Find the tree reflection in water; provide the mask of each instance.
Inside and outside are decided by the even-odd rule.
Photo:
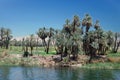
[[[97,69],[88,69],[72,68],[51,68],[35,67],[4,67],[0,66],[0,80],[120,80],[120,70],[113,70]]]

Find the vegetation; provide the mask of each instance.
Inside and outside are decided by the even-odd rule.
[[[90,57],[86,63],[92,63],[94,59],[98,59],[102,57],[101,56],[107,55],[106,59],[107,58],[116,53],[119,55],[119,53],[117,53],[119,49],[120,43],[120,33],[117,32],[115,33],[111,31],[104,31],[100,25],[99,20],[96,20],[96,22],[94,24],[92,18],[89,14],[86,14],[84,18],[81,21],[79,17],[79,16],[76,15],[74,16],[72,21],[71,21],[68,19],[66,19],[65,23],[63,26],[62,30],[56,30],[52,28],[46,29],[48,28],[42,27],[44,28],[39,28],[36,34],[31,34],[30,36],[26,37],[25,36],[22,40],[18,41],[16,39],[12,39],[11,31],[12,30],[1,27],[0,30],[0,44],[1,48],[0,50],[6,49],[10,49],[8,53],[12,53],[23,54],[23,57],[34,56],[32,55],[39,54],[46,55],[53,54],[60,55],[60,59],[59,61],[68,63],[72,61],[74,61],[78,62],[79,60],[79,56],[82,55],[88,56]],[[96,63],[98,64],[93,64],[95,65],[99,64],[100,65],[102,64]],[[104,64],[108,64],[110,63],[106,63]],[[109,59],[107,60],[112,60],[110,59]],[[91,66],[91,64],[88,65]]]
[[[12,39],[11,31],[12,30],[8,29],[2,27],[1,29],[0,27],[0,44],[1,48],[6,47],[4,48],[8,49],[9,44],[11,37]]]
[[[90,68],[97,69],[95,68],[100,69],[120,69],[120,64],[118,63],[106,62],[104,63],[100,63],[88,64],[81,67],[84,68],[88,68],[88,69]]]

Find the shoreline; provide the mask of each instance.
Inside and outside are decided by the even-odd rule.
[[[77,68],[92,69],[120,69],[120,65],[119,63],[107,62],[101,62],[89,64],[82,64],[81,62],[77,62],[77,63],[74,61],[69,62],[71,63],[60,62],[56,62],[52,59],[56,58],[60,58],[59,57],[58,55],[48,56],[43,56],[41,55],[37,56],[39,55],[32,56],[25,58],[21,56],[23,55],[17,54],[7,54],[6,56],[2,57],[0,57],[0,66],[24,66],[35,67],[33,66],[42,67],[68,67]]]

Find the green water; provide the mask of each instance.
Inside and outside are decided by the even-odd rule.
[[[111,70],[95,69],[85,69],[73,68],[75,69],[71,68],[51,68],[35,67],[15,67],[11,66],[13,67],[0,66],[0,80],[120,80],[120,70]]]

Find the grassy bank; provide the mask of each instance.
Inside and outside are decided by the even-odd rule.
[[[24,58],[21,56],[25,53],[22,51],[22,47],[17,47],[11,46],[10,49],[6,50],[7,49],[0,49],[0,65],[11,66],[9,65],[19,66],[17,65],[26,66],[39,66],[43,65],[48,66],[47,64],[51,64],[53,62],[48,61],[51,60],[51,55],[52,57],[55,53],[56,55],[56,53],[53,47],[50,47],[49,54],[46,54],[45,50],[44,52],[44,47],[39,47],[36,49],[35,47],[33,51],[33,56],[25,58]],[[30,54],[30,49],[28,50],[29,52]]]
[[[88,64],[83,65],[82,68],[91,68],[104,69],[120,69],[120,52],[116,53],[111,53],[107,54],[108,61],[106,62],[101,62]]]
[[[48,66],[55,65],[55,63],[52,59],[52,56],[56,53],[53,47],[50,47],[50,51],[49,54],[47,54],[44,52],[44,48],[43,47],[39,47],[36,51],[36,49],[33,50],[33,55],[34,55],[33,57],[23,58],[22,55],[23,54],[22,47],[12,47],[12,48],[8,50],[4,49],[0,49],[0,65],[11,66],[9,65],[20,66],[18,65],[25,66]],[[81,68],[90,68],[105,69],[120,69],[120,52],[116,53],[111,53],[107,54],[108,61],[106,62],[100,62],[88,64],[84,64]],[[84,57],[80,57],[83,58],[79,61],[83,60]],[[29,51],[30,53],[30,50]]]
[[[104,63],[96,63],[83,65],[82,68],[86,68],[91,69],[89,68],[96,69],[120,69],[120,64],[118,63],[106,62]]]

